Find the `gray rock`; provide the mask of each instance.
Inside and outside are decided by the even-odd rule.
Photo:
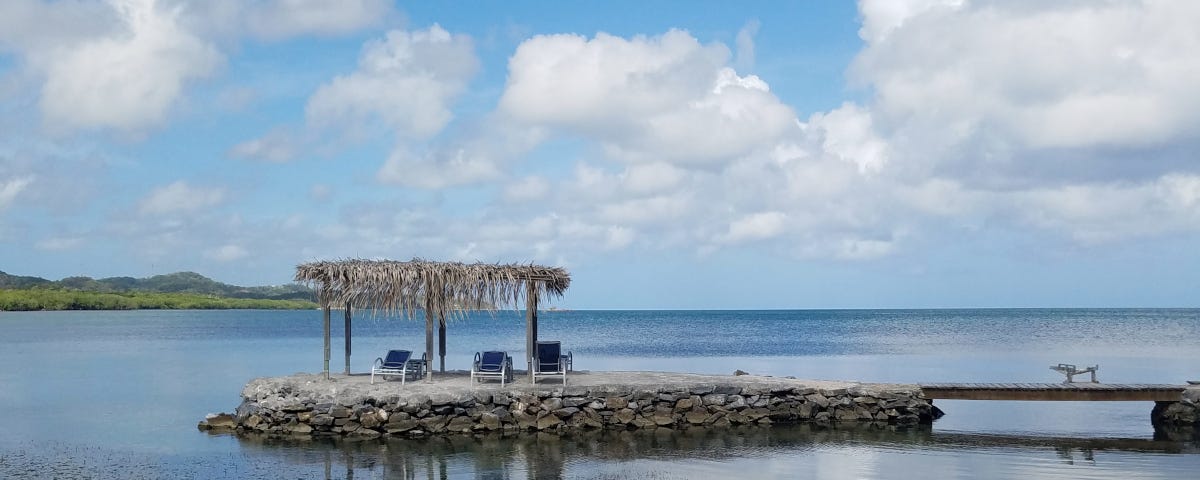
[[[318,414],[313,416],[309,423],[314,426],[330,426],[334,423],[334,418],[327,414]]]
[[[386,432],[390,434],[401,433],[409,431],[419,426],[416,420],[410,418],[398,421],[390,421],[385,427]]]
[[[704,405],[724,405],[726,400],[726,395],[717,393],[706,395],[703,398]]]
[[[225,413],[220,413],[218,414],[207,414],[205,420],[198,423],[198,428],[201,430],[232,430],[236,428],[237,423],[233,415]]]
[[[448,420],[443,416],[438,415],[425,418],[418,421],[423,430],[434,433],[442,431]]]
[[[591,401],[583,397],[564,397],[560,400],[563,407],[580,407],[587,404]]]
[[[742,393],[742,387],[731,385],[722,385],[714,388],[714,393],[718,394],[731,395],[737,395]]]
[[[643,416],[636,416],[631,423],[631,424],[638,428],[644,428],[653,427],[657,425],[654,421],[650,419]]]
[[[617,411],[614,417],[619,423],[626,424],[632,422],[635,417],[635,412],[631,409],[625,408]]]
[[[710,416],[709,412],[702,410],[693,410],[684,415],[684,420],[688,423],[694,425],[700,425],[704,423]]]
[[[481,414],[480,421],[480,425],[488,430],[497,430],[501,428],[503,422],[497,414],[489,412]]]
[[[552,415],[548,415],[544,417],[537,420],[536,426],[538,430],[544,430],[552,428],[562,424],[562,421],[556,416]]]
[[[446,426],[446,430],[454,432],[469,432],[475,424],[469,417],[458,416],[451,419]]]
[[[559,410],[557,409],[563,408],[563,402],[561,398],[556,398],[553,397],[542,400],[541,404],[541,408],[550,411]]]
[[[814,404],[822,408],[826,408],[831,404],[828,398],[818,393],[814,393],[804,396],[805,400]]]

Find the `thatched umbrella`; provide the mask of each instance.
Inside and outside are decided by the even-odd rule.
[[[297,266],[295,280],[314,287],[324,312],[325,346],[325,372],[328,377],[330,350],[330,309],[334,306],[346,306],[346,372],[349,373],[350,339],[350,307],[365,308],[377,313],[394,313],[413,318],[418,311],[424,311],[426,319],[426,357],[432,361],[434,315],[439,318],[442,366],[444,370],[446,315],[460,316],[469,310],[489,310],[507,306],[518,309],[524,299],[527,323],[527,358],[532,376],[532,357],[537,337],[537,304],[541,296],[561,297],[570,284],[570,276],[563,268],[528,264],[500,264],[445,262],[434,262],[417,259],[405,261],[348,259],[350,260],[310,262]],[[427,369],[431,380],[433,369]]]

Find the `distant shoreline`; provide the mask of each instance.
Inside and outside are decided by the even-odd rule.
[[[0,289],[0,311],[58,311],[81,310],[209,310],[232,309],[285,310],[305,310],[318,308],[315,302],[302,300],[261,299],[221,297],[209,295],[182,293],[133,292],[118,292],[110,293],[49,289]]]

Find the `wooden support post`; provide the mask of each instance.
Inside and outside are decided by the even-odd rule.
[[[538,301],[536,284],[531,279],[527,283],[527,288],[526,297],[527,301],[526,308],[527,332],[527,368],[529,378],[531,384],[535,383],[534,370],[535,354],[537,335],[537,305]]]
[[[352,335],[351,332],[351,323],[352,307],[348,302],[345,307],[344,320],[345,318],[345,369],[344,373],[350,376],[351,340]]]
[[[434,321],[434,317],[431,288],[432,284],[432,280],[426,280],[425,303],[424,307],[426,320],[426,363],[427,381],[432,382],[432,369],[429,363],[433,361],[434,348],[433,339]]]
[[[323,311],[324,348],[324,359],[323,370],[325,378],[329,380],[329,365],[331,354],[330,327],[330,306],[325,304]]]
[[[440,371],[445,372],[446,339],[446,328],[445,311],[439,311],[439,331],[438,333],[439,337],[438,341],[439,343]]]

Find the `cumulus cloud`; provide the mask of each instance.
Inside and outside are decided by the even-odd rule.
[[[601,147],[603,161],[580,162],[571,178],[550,183],[558,218],[580,225],[630,229],[644,245],[691,247],[703,252],[760,241],[799,256],[859,260],[891,255],[928,228],[978,224],[1059,232],[1080,242],[1093,243],[1196,229],[1193,184],[1197,166],[1185,157],[1200,140],[1193,126],[1200,123],[1200,93],[1183,85],[1197,83],[1196,34],[1185,19],[1198,19],[1195,7],[1159,2],[1090,5],[940,1],[883,2],[861,1],[863,48],[851,70],[853,80],[873,93],[867,102],[852,102],[802,119],[771,93],[767,80],[733,70],[727,47],[702,43],[683,31],[632,37],[559,35],[537,36],[522,43],[509,61],[509,78],[497,111],[518,124],[544,128],[549,137],[581,138]],[[752,24],[739,35],[737,63],[751,51]],[[1139,24],[1155,24],[1164,36],[1135,34]]]
[[[1034,226],[1062,232],[1086,244],[1102,243],[1130,237],[1136,238],[1185,231],[1200,231],[1200,175],[1184,174],[1169,174],[1150,182],[1139,183],[1119,182],[1096,184],[1076,184],[1034,189],[1016,194],[1016,200],[1023,220]]]
[[[426,138],[440,131],[452,119],[451,104],[463,90],[479,67],[470,38],[464,35],[452,34],[435,24],[427,29],[412,31],[392,30],[382,39],[369,42],[364,46],[355,72],[337,77],[319,88],[310,98],[306,107],[306,116],[308,124],[320,127],[346,129],[353,135],[369,129],[371,125],[381,124],[403,137]]]
[[[10,0],[0,3],[0,51],[6,50],[16,52],[42,51],[71,44],[93,37],[111,33],[111,29],[120,22],[114,9],[102,2],[45,2],[38,0]]]
[[[39,103],[45,122],[49,128],[65,130],[106,128],[135,133],[161,125],[189,82],[211,75],[223,63],[223,57],[211,44],[182,28],[178,20],[180,10],[163,8],[153,0],[114,0],[110,3],[120,18],[120,28],[101,36],[85,39],[74,45],[61,45],[39,52],[29,60],[45,75]]]
[[[1172,143],[1197,140],[1195,125],[1200,124],[1200,91],[1191,87],[1200,81],[1200,58],[1190,53],[1200,48],[1200,33],[1193,26],[1200,17],[1200,5],[1170,1],[1071,3],[864,0],[859,4],[865,22],[861,34],[867,44],[854,63],[852,77],[875,92],[870,108],[879,128],[916,162],[935,163],[927,168],[933,172],[957,175],[968,169],[1035,182],[1075,151],[1084,151],[1098,163],[1120,149],[1136,150],[1128,159]],[[1152,164],[1176,163],[1168,156],[1150,154],[1135,161]],[[1086,174],[1086,163],[1071,166],[1076,180]]]
[[[175,213],[186,213],[204,210],[221,204],[225,198],[225,192],[224,188],[214,187],[210,188],[193,186],[186,182],[181,180],[162,187],[156,188],[139,202],[139,212],[145,215],[161,215]]]
[[[730,54],[728,48],[720,44],[704,45],[685,31],[674,30],[659,36],[627,39],[601,33],[590,39],[575,35],[537,36],[522,43],[509,61],[509,80],[500,102],[500,111],[516,120],[583,135],[601,142],[611,155],[630,161],[668,160],[711,165],[720,164],[770,142],[794,127],[794,112],[771,93],[767,84],[756,76],[740,76],[728,65]]]

